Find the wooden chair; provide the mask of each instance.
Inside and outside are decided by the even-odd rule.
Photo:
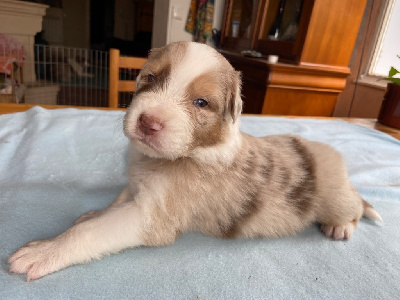
[[[119,77],[119,69],[133,69],[140,70],[143,66],[147,60],[146,58],[132,57],[128,57],[120,56],[120,51],[117,49],[110,49],[109,72],[109,108],[118,108],[118,92],[135,92],[135,84],[136,84],[134,80],[121,80]]]

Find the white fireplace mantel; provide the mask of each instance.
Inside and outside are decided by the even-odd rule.
[[[34,70],[34,35],[42,30],[42,21],[43,17],[46,13],[47,5],[33,3],[24,1],[12,0],[0,0],[0,33],[7,34],[11,36],[24,45],[26,53],[26,59],[23,70],[24,82],[35,82],[36,78]]]

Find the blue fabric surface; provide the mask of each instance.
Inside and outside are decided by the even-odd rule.
[[[221,240],[194,233],[184,235],[172,246],[157,248],[142,248],[125,251],[88,264],[73,266],[28,284],[23,275],[8,274],[7,258],[18,248],[30,240],[47,238],[60,234],[71,226],[76,218],[87,211],[106,207],[120,191],[126,182],[125,174],[127,141],[122,132],[123,112],[66,109],[52,110],[34,108],[26,112],[0,116],[0,299],[363,299],[398,299],[400,291],[400,142],[386,134],[341,121],[261,117],[242,117],[242,131],[258,136],[285,133],[297,134],[309,139],[328,143],[343,154],[347,163],[351,180],[365,199],[375,206],[384,219],[385,226],[379,226],[365,219],[360,222],[351,240],[335,242],[324,237],[315,225],[297,235],[278,239]]]

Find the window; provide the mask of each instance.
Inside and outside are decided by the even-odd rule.
[[[400,35],[399,31],[400,25],[400,0],[390,0],[388,4],[381,28],[376,45],[374,53],[369,69],[368,74],[378,76],[387,76],[389,71],[392,66],[399,70],[400,70],[400,59],[396,57],[400,54]]]

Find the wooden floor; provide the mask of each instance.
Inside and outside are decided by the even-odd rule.
[[[380,131],[390,135],[400,140],[400,129],[398,129],[391,127],[378,123],[376,119],[372,119],[354,118],[338,118],[345,121],[353,123],[360,125]]]
[[[0,103],[0,115],[9,113],[22,112],[27,110],[33,107],[38,105],[34,104],[26,104],[4,103]],[[58,109],[67,108],[88,109],[109,110],[126,110],[126,108],[120,108],[98,107],[78,106],[74,106],[52,105],[40,105],[42,107],[48,109]]]
[[[378,119],[359,118],[355,118],[333,117],[306,117],[300,116],[302,117],[290,116],[282,116],[280,117],[297,118],[302,118],[323,119],[329,119],[333,120],[338,119],[342,120],[359,125],[369,128],[377,130],[383,132],[392,136],[399,140],[400,140],[400,129],[398,129],[388,126],[381,124],[376,120]],[[262,116],[260,115],[251,115],[254,116]]]
[[[400,140],[400,129],[398,129],[391,127],[378,123],[376,119],[350,118],[340,118],[318,117],[303,117],[287,116],[283,117],[296,118],[303,118],[326,119],[340,119],[345,121],[363,126],[377,130],[388,134]],[[36,105],[24,104],[0,103],[0,114],[12,113],[17,112],[21,112],[27,110],[31,108]],[[86,109],[91,109],[114,110],[125,110],[124,108],[114,109],[116,108],[100,107],[91,107],[77,106],[73,108]],[[48,109],[67,108],[71,108],[71,106],[63,106],[45,105],[41,106]],[[266,116],[264,115],[251,115],[254,116]]]

